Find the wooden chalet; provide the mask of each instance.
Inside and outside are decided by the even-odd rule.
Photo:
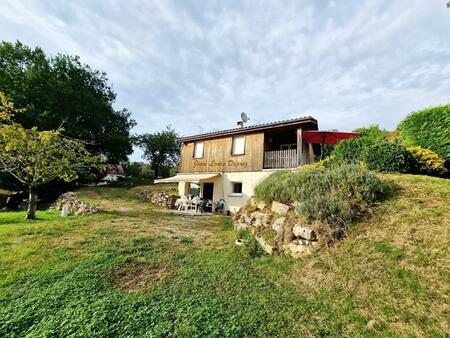
[[[185,137],[181,139],[181,152],[179,172],[176,176],[165,179],[156,180],[156,183],[178,182],[179,195],[188,195],[193,183],[200,187],[200,197],[215,202],[222,199],[225,203],[225,210],[235,212],[252,196],[255,185],[275,170],[286,169],[294,169],[300,166],[314,162],[315,152],[319,148],[313,144],[328,143],[336,143],[342,138],[357,137],[356,133],[328,132],[319,132],[317,120],[311,116],[269,123],[243,127]]]

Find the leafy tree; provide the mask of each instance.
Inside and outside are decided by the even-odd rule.
[[[34,219],[37,205],[37,187],[58,178],[68,182],[76,179],[79,172],[98,163],[99,159],[88,152],[83,144],[77,141],[63,137],[60,130],[52,131],[38,131],[36,127],[27,130],[19,124],[9,122],[13,113],[17,112],[9,101],[2,99],[0,106],[0,114],[2,118],[0,126],[0,171],[6,171],[29,189],[29,201],[26,219]]]
[[[126,177],[135,178],[153,178],[153,171],[149,165],[145,163],[141,162],[124,162],[126,163],[122,163],[123,168],[125,172]]]
[[[355,132],[359,133],[361,137],[367,137],[373,140],[383,140],[388,136],[390,132],[384,129],[380,129],[379,125],[371,125],[368,127],[364,127],[355,129],[354,132]]]
[[[450,161],[450,104],[448,104],[410,113],[398,126],[398,131],[399,137],[402,143],[408,146],[419,146],[423,148],[432,150],[442,157],[447,161]]]
[[[144,151],[143,158],[149,161],[153,170],[154,170],[156,179],[158,177],[161,166],[168,166],[172,167],[177,165],[179,158],[180,149],[178,141],[178,134],[168,125],[165,130],[151,134],[144,134],[136,136],[135,141],[136,145]]]
[[[130,135],[131,128],[135,125],[135,121],[130,118],[130,114],[126,109],[115,111],[113,107],[116,95],[108,83],[106,73],[91,69],[88,65],[81,63],[79,57],[58,54],[52,57],[46,56],[43,50],[39,48],[32,49],[20,43],[1,42],[0,47],[0,87],[18,106],[26,108],[25,112],[16,117],[16,122],[28,129],[36,127],[40,130],[55,130],[63,126],[65,136],[86,141],[86,146],[91,152],[104,155],[112,164],[126,159],[132,151],[132,143]]]

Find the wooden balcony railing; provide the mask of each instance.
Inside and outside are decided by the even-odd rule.
[[[289,150],[265,151],[264,154],[264,169],[288,168],[294,168],[298,166],[297,157],[297,149],[291,149]]]

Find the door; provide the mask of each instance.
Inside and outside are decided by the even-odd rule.
[[[203,186],[203,192],[202,197],[205,199],[209,200],[213,200],[213,195],[214,183],[204,183]]]

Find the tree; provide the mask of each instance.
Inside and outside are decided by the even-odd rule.
[[[0,171],[6,171],[28,188],[29,197],[26,219],[34,219],[37,205],[37,187],[48,182],[58,178],[68,182],[76,179],[79,172],[99,163],[99,158],[90,154],[82,143],[62,136],[61,130],[49,131],[38,131],[36,127],[27,130],[19,124],[10,122],[13,114],[18,111],[1,93],[0,114],[2,118],[0,128]]]
[[[126,109],[116,111],[113,107],[116,95],[108,83],[108,79],[105,73],[91,68],[80,61],[79,57],[59,54],[53,57],[47,57],[42,49],[38,48],[32,49],[18,42],[14,44],[3,41],[0,45],[0,87],[18,106],[26,108],[25,112],[16,118],[16,122],[28,129],[36,127],[40,130],[55,130],[63,126],[65,136],[84,140],[88,149],[93,153],[104,155],[110,163],[116,163],[126,159],[132,151],[132,143],[130,132],[135,123]]]
[[[164,165],[172,167],[177,165],[179,158],[180,149],[178,141],[178,134],[168,125],[165,130],[151,134],[143,134],[135,137],[135,144],[144,151],[143,158],[149,161],[155,173],[154,175],[157,179],[160,167]]]
[[[390,132],[384,129],[380,129],[379,125],[373,124],[375,125],[371,125],[368,127],[363,127],[355,129],[354,132],[355,132],[359,133],[361,137],[367,137],[373,140],[384,140],[388,136]]]

